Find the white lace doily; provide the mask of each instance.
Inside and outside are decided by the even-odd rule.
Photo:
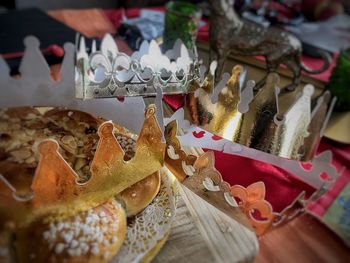
[[[158,241],[162,240],[170,230],[171,224],[175,217],[176,203],[176,190],[173,185],[174,183],[170,176],[172,175],[164,167],[161,171],[161,185],[159,193],[153,201],[144,211],[137,215],[128,223],[127,231],[125,240],[121,249],[112,261],[114,263],[124,263],[138,262],[152,250],[157,245]]]

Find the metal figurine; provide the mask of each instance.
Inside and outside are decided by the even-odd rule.
[[[221,1],[210,0],[211,7],[210,30],[210,45],[211,53],[215,52],[218,63],[218,76],[222,75],[225,60],[229,54],[244,56],[264,56],[266,60],[267,72],[266,76],[258,82],[255,88],[258,89],[264,85],[268,74],[277,71],[280,64],[284,64],[293,73],[292,83],[286,86],[287,90],[293,91],[300,83],[300,76],[302,70],[310,74],[318,74],[325,71],[329,67],[331,60],[330,54],[323,52],[319,52],[325,63],[318,69],[313,70],[309,68],[301,62],[302,47],[300,41],[291,34],[275,27],[266,28],[258,24],[243,20],[239,16],[233,9],[234,0],[219,0]]]

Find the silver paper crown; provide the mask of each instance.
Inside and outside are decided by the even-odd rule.
[[[96,45],[93,41],[90,54],[87,53],[84,36],[80,38],[79,45],[76,55],[76,76],[75,81],[76,93],[76,97],[82,99],[133,96],[154,96],[158,87],[162,88],[164,94],[173,94],[186,93],[188,84],[193,80],[197,78],[199,69],[196,60],[180,40],[176,41],[172,49],[163,54],[159,46],[154,40],[149,43],[145,41],[142,43],[139,50],[134,52],[131,56],[119,51],[117,44],[111,35],[106,34],[101,43],[100,50],[96,50]]]

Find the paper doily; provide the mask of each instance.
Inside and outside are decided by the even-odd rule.
[[[153,201],[144,211],[137,215],[131,220],[128,223],[126,237],[122,247],[115,258],[111,261],[114,263],[124,263],[138,262],[145,258],[148,254],[169,232],[173,221],[175,217],[176,203],[176,187],[174,179],[171,178],[171,174],[164,167],[161,171],[161,185],[159,193]],[[147,262],[151,260],[151,258],[147,258]]]

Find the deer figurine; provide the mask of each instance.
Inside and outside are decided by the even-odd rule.
[[[210,60],[215,52],[218,63],[217,73],[221,76],[226,58],[230,54],[244,56],[264,56],[266,61],[267,73],[256,85],[256,90],[265,85],[267,74],[277,71],[278,67],[283,64],[293,73],[292,82],[285,87],[287,90],[292,91],[300,84],[300,76],[302,70],[310,74],[318,74],[323,72],[329,67],[331,60],[330,54],[323,52],[319,52],[325,62],[319,69],[313,70],[309,68],[301,62],[301,58],[302,50],[301,43],[294,35],[275,27],[266,28],[256,23],[241,20],[239,16],[233,8],[234,0],[209,0],[211,8],[210,27]]]

